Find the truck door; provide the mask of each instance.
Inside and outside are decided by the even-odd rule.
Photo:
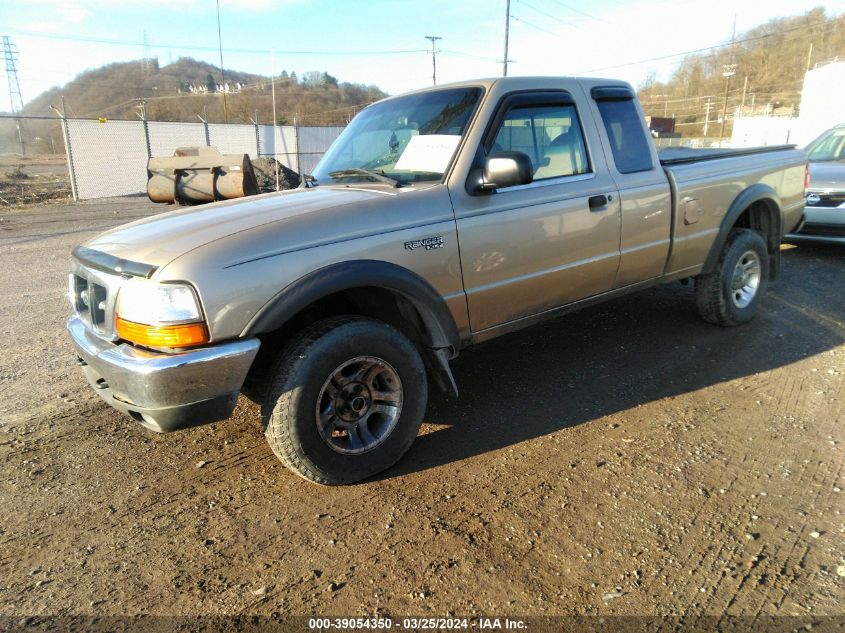
[[[619,288],[659,276],[664,270],[670,246],[672,204],[669,184],[644,124],[645,120],[634,94],[628,87],[589,85],[589,80],[582,80],[592,99],[592,112],[599,126],[608,166],[619,191],[621,203],[621,242],[619,267],[613,286]]]
[[[535,177],[531,184],[501,188],[491,194],[453,196],[461,254],[461,263],[472,332],[478,332],[612,289],[619,261],[620,207],[615,184],[607,171],[595,125],[584,125],[574,98],[568,91],[558,90],[543,92],[513,92],[502,97],[478,150],[486,156],[503,151],[522,151],[531,158]]]

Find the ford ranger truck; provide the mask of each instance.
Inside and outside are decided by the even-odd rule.
[[[634,92],[628,84],[608,79],[507,77],[444,85],[381,100],[358,113],[298,189],[168,212],[110,230],[74,250],[68,289],[73,311],[66,326],[88,382],[107,403],[153,431],[172,431],[228,418],[241,391],[260,404],[266,438],[275,454],[296,474],[320,484],[345,484],[365,479],[395,464],[414,442],[425,411],[430,383],[458,395],[449,362],[464,348],[574,310],[665,282],[694,279],[697,308],[706,322],[734,327],[752,321],[770,281],[778,276],[781,238],[801,222],[806,184],[806,159],[791,146],[736,150],[680,150],[658,157]]]

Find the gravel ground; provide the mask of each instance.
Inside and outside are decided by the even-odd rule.
[[[741,328],[719,329],[696,318],[691,288],[676,283],[615,301],[467,350],[453,365],[462,398],[433,395],[421,435],[404,461],[374,481],[342,489],[308,484],[282,467],[263,440],[257,407],[243,398],[231,420],[171,435],[154,435],[103,404],[84,381],[62,327],[68,310],[64,295],[70,248],[108,227],[163,210],[143,200],[130,198],[31,208],[5,214],[0,221],[0,273],[4,300],[0,306],[0,456],[0,614],[196,615],[201,614],[442,615],[673,615],[694,623],[707,616],[845,616],[845,518],[843,514],[843,378],[845,374],[845,269],[842,248],[811,245],[784,248],[784,278],[772,288],[757,321]]]

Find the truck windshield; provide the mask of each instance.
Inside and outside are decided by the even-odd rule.
[[[818,162],[841,161],[845,160],[845,128],[834,128],[815,141],[808,149],[808,158],[810,162]]]
[[[481,95],[481,88],[453,88],[403,96],[372,105],[357,115],[332,145],[315,168],[313,175],[318,184],[360,182],[381,182],[399,186],[415,182],[440,180],[445,172],[466,129],[470,117]]]

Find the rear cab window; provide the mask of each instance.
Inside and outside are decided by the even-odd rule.
[[[654,167],[649,141],[646,137],[644,125],[635,104],[633,92],[625,87],[597,87],[592,89],[591,94],[597,105],[608,138],[616,169],[623,174],[651,171]]]

